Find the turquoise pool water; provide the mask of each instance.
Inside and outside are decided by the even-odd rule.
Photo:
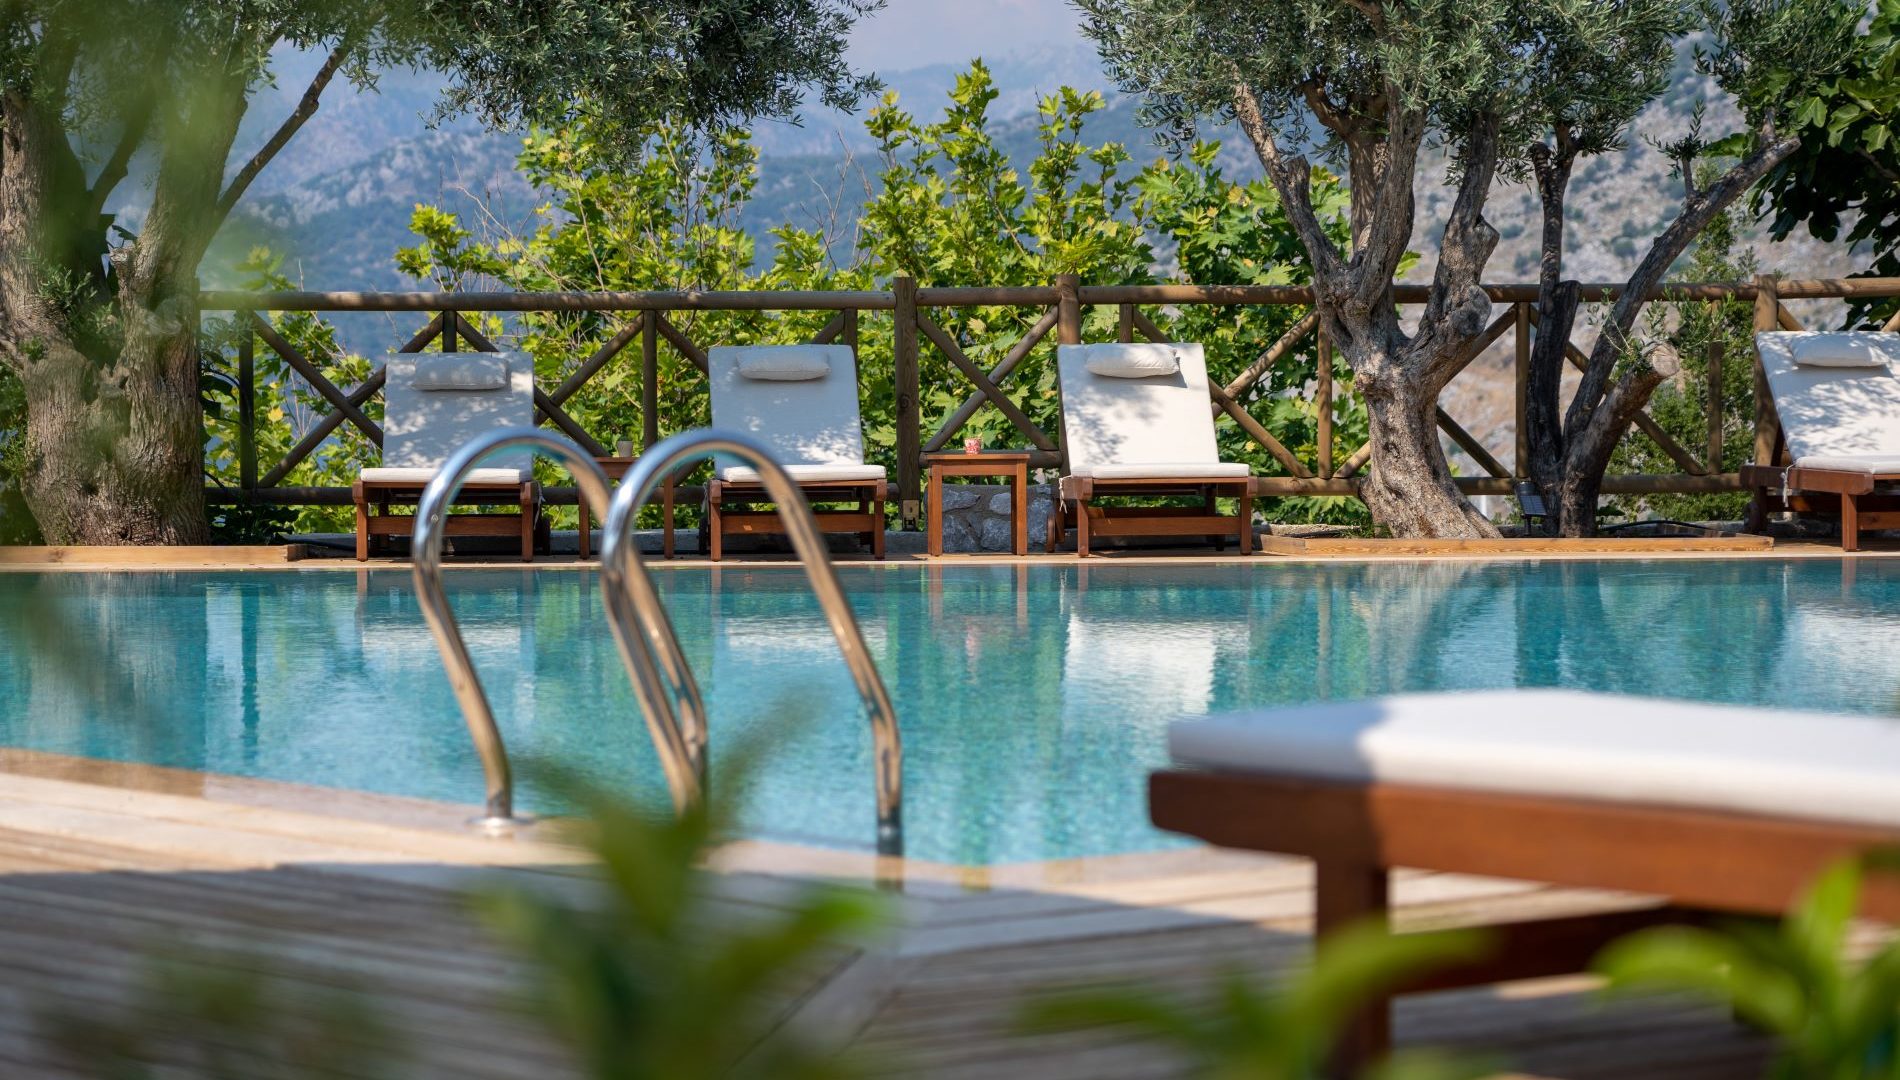
[[[907,850],[920,858],[975,864],[1137,851],[1173,843],[1145,823],[1144,773],[1164,761],[1164,728],[1172,718],[1217,710],[1414,690],[1550,686],[1900,716],[1900,559],[1303,564],[1264,560],[1244,564],[843,567],[844,579],[897,705],[907,750]],[[482,778],[405,571],[302,571],[238,573],[0,573],[0,745],[470,803],[479,802]],[[867,732],[848,678],[797,571],[672,568],[656,573],[704,685],[713,719],[716,797],[739,799],[746,828],[770,837],[868,849],[873,823]],[[660,776],[604,623],[592,571],[452,570],[445,576],[521,772],[525,806],[547,805],[532,776],[536,763],[564,762],[664,806]],[[718,759],[746,738],[762,741],[762,762],[743,784],[721,780]]]

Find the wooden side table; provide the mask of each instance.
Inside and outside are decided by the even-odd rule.
[[[663,543],[663,557],[670,559],[674,554],[673,526],[674,522],[675,477],[668,475],[661,486]],[[590,507],[584,493],[578,495],[578,558],[589,559],[591,552],[591,520]],[[596,463],[611,483],[617,483],[639,461],[638,457],[596,457]]]
[[[929,490],[927,496],[927,539],[929,556],[943,556],[943,500],[945,479],[956,476],[999,476],[1007,479],[1011,497],[1011,522],[1014,553],[1019,556],[1027,555],[1028,546],[1027,503],[1029,452],[1013,450],[985,450],[979,453],[949,452],[926,454],[922,458],[929,471]]]

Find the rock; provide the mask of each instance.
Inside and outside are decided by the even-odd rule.
[[[943,524],[944,551],[949,552],[971,552],[980,550],[980,539],[977,533],[963,517],[946,517]]]
[[[982,549],[986,551],[1011,551],[1013,542],[1010,522],[1007,518],[989,517],[982,522],[980,537]]]
[[[1031,488],[1027,495],[1028,509],[1028,539],[1033,549],[1045,543],[1045,539],[1052,513],[1052,503],[1050,489],[1045,485],[1038,485]]]
[[[946,513],[970,508],[976,506],[980,499],[979,493],[975,490],[973,485],[946,485],[942,497],[942,507]]]
[[[1012,500],[1009,492],[1005,490],[990,497],[987,504],[988,511],[993,514],[1006,516],[1010,514],[1012,508],[1011,504]]]

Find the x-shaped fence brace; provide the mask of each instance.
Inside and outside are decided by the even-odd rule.
[[[1315,311],[1309,309],[1226,384],[1209,383],[1210,410],[1230,419],[1296,480],[1350,480],[1366,466],[1372,451],[1367,442],[1334,467],[1332,350]],[[915,401],[905,410],[906,367],[914,381],[917,337],[929,342],[971,383],[973,391],[944,416],[920,452],[941,452],[987,404],[997,409],[1035,450],[1038,465],[1060,462],[1061,445],[1029,417],[1004,389],[1032,353],[1064,321],[1061,294],[991,368],[980,367],[942,325],[919,308],[917,289],[910,285],[896,303],[900,427],[916,431]],[[551,423],[592,454],[605,457],[609,451],[566,411],[567,402],[637,339],[641,342],[642,446],[652,445],[660,436],[656,397],[658,343],[663,340],[704,374],[708,356],[661,309],[640,310],[549,391],[534,390],[538,423]],[[256,477],[254,434],[247,422],[239,432],[242,486],[275,489],[347,422],[380,447],[384,432],[362,409],[383,388],[387,374],[381,366],[347,393],[255,310],[242,310],[238,319],[330,406],[260,480]],[[1317,468],[1307,466],[1246,409],[1247,394],[1307,339],[1316,336],[1319,359],[1314,395],[1317,426]],[[1722,450],[1721,382],[1724,357],[1720,341],[1711,341],[1706,355],[1709,407],[1706,459],[1700,460],[1644,411],[1633,422],[1677,467],[1693,477],[1719,474]],[[1525,367],[1538,320],[1534,305],[1517,299],[1466,348],[1458,365],[1459,373],[1514,325],[1517,331],[1519,412],[1517,459],[1520,469],[1526,455],[1522,422]],[[480,352],[498,348],[459,311],[442,311],[397,351],[416,354],[440,339],[444,350],[453,352],[459,338]],[[1436,424],[1493,479],[1509,479],[1513,472],[1441,407],[1436,408]],[[1167,342],[1168,336],[1133,302],[1118,303],[1118,339]],[[856,349],[860,310],[841,307],[812,339],[814,345],[843,341]],[[246,419],[252,415],[252,334],[240,342],[240,408]],[[1758,314],[1758,325],[1802,329],[1777,297]],[[982,299],[983,290],[936,290],[935,305]],[[1563,352],[1573,368],[1584,369],[1588,359],[1568,341]],[[918,456],[900,452],[900,485],[907,482],[903,463]],[[1063,333],[1079,340],[1078,314]],[[1898,314],[1883,329],[1900,330]],[[906,344],[905,322],[915,327]],[[1758,416],[1758,444],[1765,424]]]
[[[551,423],[594,456],[607,457],[610,450],[590,434],[564,409],[567,402],[593,377],[638,338],[642,343],[642,385],[647,407],[643,409],[643,447],[658,442],[658,418],[650,390],[657,384],[657,343],[662,337],[703,374],[709,369],[706,353],[660,311],[641,311],[584,360],[552,392],[535,387],[536,423]],[[384,387],[388,374],[380,365],[360,384],[346,394],[322,370],[255,311],[241,312],[240,320],[318,395],[332,405],[260,481],[244,485],[275,488],[347,421],[380,448],[383,442],[383,430],[361,410]],[[441,338],[446,351],[453,351],[458,336],[479,352],[497,352],[500,348],[459,312],[437,313],[427,325],[396,351],[417,354]],[[814,337],[813,344],[828,344],[842,337],[856,349],[859,311],[847,308],[836,313]],[[251,340],[248,335],[240,344],[242,412],[251,415]],[[244,428],[240,453],[247,478],[254,472],[253,436]]]

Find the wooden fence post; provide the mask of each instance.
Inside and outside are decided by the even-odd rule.
[[[654,311],[642,321],[641,385],[642,429],[642,452],[649,450],[659,441],[659,423],[657,393],[657,364],[658,312]]]
[[[1334,390],[1332,350],[1325,329],[1322,324],[1316,331],[1317,358],[1315,398],[1317,429],[1317,475],[1323,479],[1332,479],[1334,471],[1334,435],[1333,426]]]
[[[1082,344],[1081,313],[1079,299],[1079,276],[1074,274],[1063,274],[1056,277],[1057,303],[1058,313],[1057,332],[1059,344]]]
[[[894,308],[894,364],[898,482],[902,527],[907,530],[916,530],[921,508],[921,438],[919,354],[916,284],[915,279],[901,272],[893,278]]]
[[[1723,304],[1719,301],[1709,301],[1706,306],[1711,332],[1706,352],[1707,434],[1707,472],[1714,476],[1723,472],[1724,429],[1724,375],[1725,345],[1720,333]]]
[[[1530,306],[1522,302],[1515,305],[1515,353],[1514,366],[1515,400],[1514,412],[1515,440],[1513,474],[1521,480],[1529,476],[1529,433],[1527,428],[1528,400],[1528,383],[1532,350]]]
[[[243,330],[239,345],[237,381],[239,421],[238,442],[240,488],[248,491],[257,488],[257,459],[255,435],[255,377],[254,346],[255,336],[252,332],[252,316],[249,311],[238,312],[237,323]]]
[[[1754,463],[1763,466],[1775,466],[1776,419],[1771,392],[1760,356],[1760,350],[1758,346],[1754,350],[1754,382],[1755,414]],[[1758,275],[1755,280],[1756,292],[1754,311],[1754,329],[1758,332],[1778,330],[1779,326],[1779,306],[1776,279],[1769,275]]]

